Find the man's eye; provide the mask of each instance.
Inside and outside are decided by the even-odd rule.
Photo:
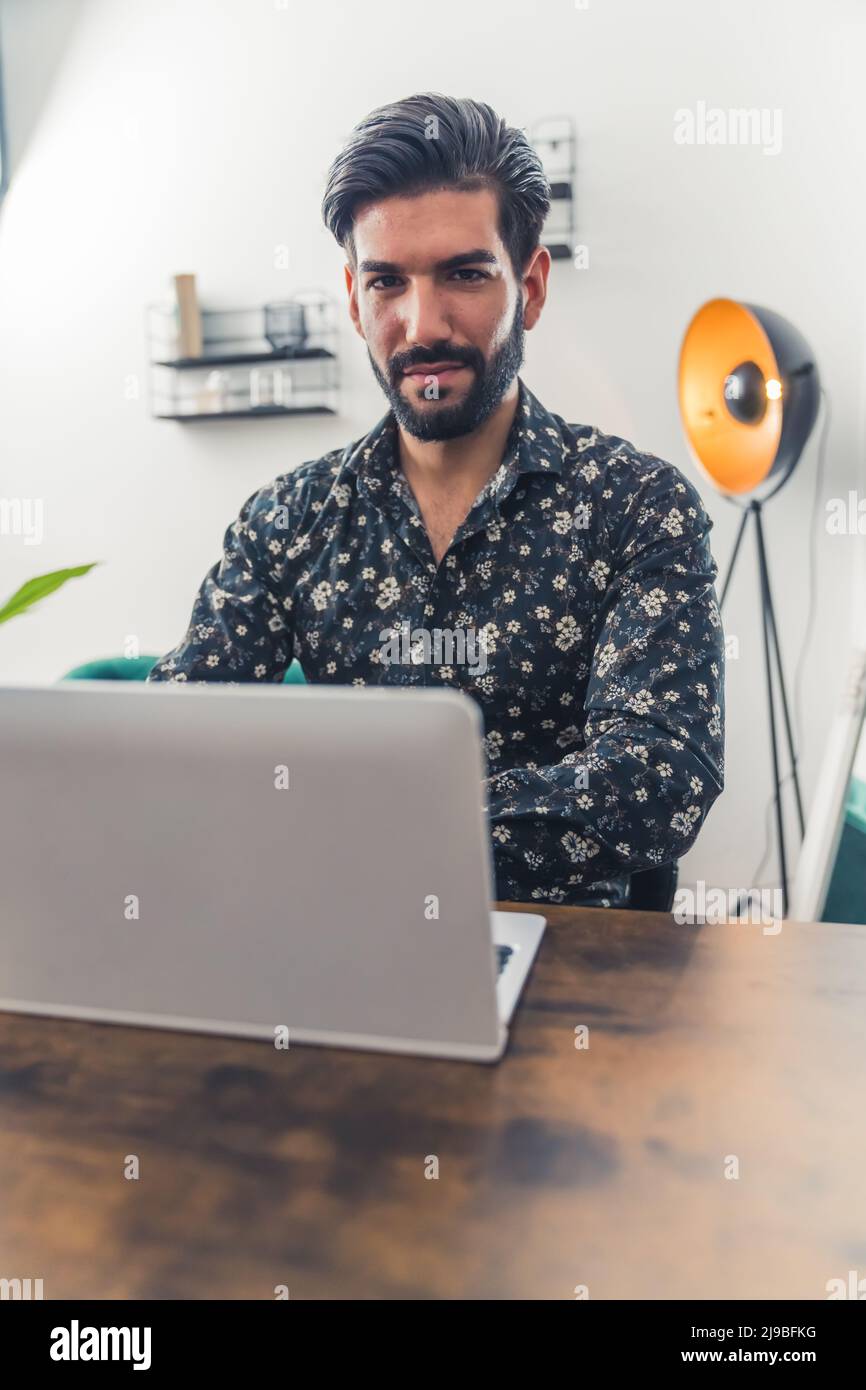
[[[458,268],[451,274],[461,277],[475,277],[463,279],[462,283],[477,283],[482,280],[491,278],[486,273],[472,268]],[[385,274],[368,283],[367,288],[372,290],[381,289],[389,289],[399,282],[399,277],[392,274]]]

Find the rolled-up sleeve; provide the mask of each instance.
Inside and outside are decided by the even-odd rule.
[[[578,887],[678,859],[693,845],[705,817],[724,787],[724,637],[714,583],[717,574],[708,539],[712,525],[697,491],[677,468],[655,459],[636,479],[612,467],[607,483],[605,589],[595,632],[590,675],[585,690],[582,747],[549,766],[506,769],[486,779],[486,802],[490,820],[499,898],[579,900]]]
[[[157,661],[148,676],[148,681],[170,681],[281,682],[293,656],[291,600],[282,595],[273,571],[277,557],[284,552],[290,524],[289,509],[276,484],[271,484],[250,495],[224,536],[222,557],[206,574],[195,600],[188,628],[181,642]]]

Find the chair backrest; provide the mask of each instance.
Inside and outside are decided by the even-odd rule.
[[[67,672],[61,679],[66,680],[102,680],[125,679],[144,681],[152,668],[160,658],[156,655],[147,655],[135,658],[111,657],[93,660],[78,666]],[[306,683],[305,677],[299,662],[295,658],[285,673],[283,683],[294,684]]]
[[[628,907],[635,910],[668,912],[672,910],[678,875],[678,861],[671,862],[651,869],[637,871],[631,875]]]

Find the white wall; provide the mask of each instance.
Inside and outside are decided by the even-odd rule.
[[[833,400],[833,425],[818,520],[819,613],[803,670],[804,789],[810,797],[855,613],[854,538],[829,538],[822,527],[824,500],[863,486],[864,235],[865,7],[856,0],[655,0],[591,0],[586,10],[567,0],[479,0],[414,7],[391,0],[275,0],[0,0],[12,185],[0,215],[0,496],[44,498],[46,537],[39,548],[0,536],[0,597],[35,573],[96,559],[102,566],[0,631],[0,680],[46,682],[87,658],[118,652],[131,633],[146,651],[163,652],[181,638],[195,592],[242,500],[263,480],[365,432],[385,410],[360,341],[345,323],[341,417],[180,425],[148,419],[143,314],[174,272],[194,270],[206,303],[254,304],[312,283],[342,294],[341,255],[319,220],[326,167],[355,122],[373,106],[422,89],[486,99],[515,125],[570,110],[579,128],[579,237],[591,251],[588,271],[556,264],[542,325],[529,336],[526,381],[547,405],[570,420],[598,425],[676,462],[701,487],[714,520],[714,553],[724,574],[737,516],[703,484],[686,453],[675,400],[675,367],[682,334],[694,309],[717,293],[768,305],[794,321],[812,342]],[[752,549],[729,594],[725,627],[740,638],[742,656],[728,666],[727,789],[683,867],[682,880],[744,885],[776,882],[774,858],[756,880],[771,776]],[[816,452],[814,440],[798,472],[766,514],[783,649],[791,681],[805,632]],[[780,108],[784,142],[774,157],[755,147],[681,147],[673,142],[674,111],[702,100],[711,106]],[[275,247],[290,246],[290,270],[274,269]],[[142,383],[142,399],[125,398],[130,375]]]

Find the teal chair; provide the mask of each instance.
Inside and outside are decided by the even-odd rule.
[[[852,775],[846,799],[842,831],[821,921],[860,924],[866,921],[866,782]]]
[[[62,677],[63,680],[145,680],[150,671],[160,658],[154,655],[148,655],[135,658],[113,657],[94,660],[73,668]],[[284,677],[283,683],[294,684],[306,683],[305,677],[298,660],[293,660]]]

